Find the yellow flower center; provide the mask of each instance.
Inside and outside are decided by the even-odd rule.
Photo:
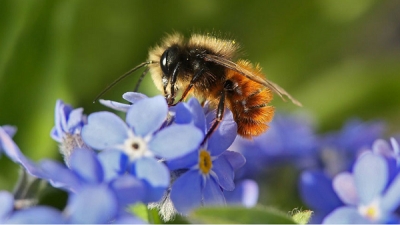
[[[199,168],[203,175],[204,174],[208,174],[210,171],[212,167],[212,162],[211,157],[209,153],[209,152],[204,149],[202,149],[201,151],[200,149],[199,160]]]
[[[376,208],[372,207],[369,207],[366,211],[366,217],[367,217],[371,219],[373,219],[377,218],[377,213],[378,215]]]
[[[367,218],[373,221],[377,221],[380,218],[381,214],[379,207],[379,202],[380,201],[376,200],[374,201],[368,205],[364,206],[360,206],[359,211],[360,209],[361,214],[365,216]]]

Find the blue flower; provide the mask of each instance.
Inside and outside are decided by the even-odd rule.
[[[246,179],[238,182],[236,183],[235,181],[235,189],[232,191],[228,191],[224,190],[224,194],[226,201],[228,205],[237,205],[247,207],[252,207],[256,205],[257,203],[259,192],[259,188],[257,184],[254,180]]]
[[[367,122],[363,122],[357,119],[352,119],[347,121],[341,130],[337,132],[332,132],[323,136],[318,155],[323,170],[333,176],[343,171],[349,171],[357,158],[361,153],[367,149],[371,149],[373,142],[377,139],[382,137],[385,130],[385,125],[381,122],[377,121]]]
[[[70,168],[67,168],[59,163],[48,160],[41,161],[40,165],[45,173],[44,179],[49,180],[53,186],[64,189],[70,192],[70,199],[65,213],[72,223],[105,223],[108,221],[114,220],[122,214],[127,206],[139,202],[143,202],[151,190],[146,190],[146,184],[134,176],[129,174],[125,174],[127,162],[126,156],[119,152],[102,152],[97,156],[91,149],[77,149],[73,151],[70,160]],[[89,212],[87,208],[90,208]]]
[[[55,110],[55,125],[52,129],[50,135],[54,140],[60,143],[59,150],[63,156],[66,163],[68,166],[70,156],[71,156],[73,150],[78,147],[80,148],[84,147],[87,148],[81,138],[81,131],[84,124],[86,124],[86,115],[83,115],[83,108],[72,109],[74,108],[60,100],[57,100]]]
[[[66,207],[62,212],[54,208],[47,206],[35,206],[27,208],[15,209],[18,200],[14,200],[14,197],[9,193],[4,191],[0,191],[0,202],[2,203],[0,206],[0,223],[10,223],[29,224],[27,223],[42,224],[48,223],[53,224],[70,223],[74,224],[81,223],[89,223],[93,224],[98,223],[102,224],[106,223],[122,221],[128,221],[131,223],[143,223],[145,222],[129,214],[119,214],[118,209],[118,202],[114,192],[113,192],[105,185],[99,185],[97,186],[87,186],[78,193],[74,194],[70,193],[69,199]]]
[[[167,161],[167,164],[171,170],[188,170],[177,178],[172,185],[170,194],[170,198],[176,210],[185,215],[193,209],[202,205],[225,205],[226,201],[222,190],[232,191],[235,187],[233,182],[234,178],[234,170],[242,166],[245,162],[244,157],[239,153],[225,150],[232,144],[236,136],[237,126],[233,119],[232,113],[227,109],[224,118],[218,128],[207,141],[204,146],[200,146],[198,150],[178,159]],[[193,118],[192,123],[194,124],[205,133],[206,133],[212,124],[215,118],[215,112],[208,113],[206,118],[200,105],[196,99],[190,99],[187,106],[193,114]],[[177,110],[177,117],[182,112]]]
[[[310,223],[312,224],[321,223],[324,217],[337,208],[343,205],[343,203],[336,194],[333,189],[332,184],[332,178],[324,172],[320,170],[306,170],[301,173],[299,181],[299,188],[300,194],[305,204],[313,210],[313,214]]]
[[[396,170],[391,170],[390,164],[383,156],[369,152],[365,152],[356,160],[352,173],[346,172],[341,173],[334,178],[333,185],[335,191],[339,197],[346,205],[338,208],[333,211],[324,219],[323,223],[400,223],[400,218],[396,211],[400,205],[400,173]]]
[[[248,161],[252,161],[238,171],[238,178],[256,178],[268,168],[285,164],[295,165],[299,168],[303,168],[312,167],[315,163],[315,157],[318,145],[318,140],[311,122],[308,118],[297,116],[299,115],[288,115],[280,113],[276,113],[273,120],[269,124],[270,127],[268,131],[250,140],[238,136],[230,148],[229,149],[242,153]]]
[[[385,127],[382,122],[363,122],[357,119],[352,119],[347,121],[341,130],[336,132],[332,132],[324,135],[321,139],[316,154],[314,154],[315,166],[307,170],[302,172],[299,181],[300,195],[303,200],[314,212],[310,222],[315,223],[320,223],[326,215],[344,204],[336,194],[332,187],[332,177],[339,173],[346,171],[350,171],[352,166],[359,155],[366,151],[370,151],[372,145],[376,139],[382,136]]]
[[[57,100],[55,110],[55,125],[51,131],[51,137],[56,141],[60,143],[62,142],[66,135],[73,135],[80,134],[81,130],[83,126],[86,122],[86,117],[83,113],[83,108],[73,109],[73,107],[65,103],[61,100]]]
[[[11,193],[4,191],[0,191],[0,224],[11,223],[35,223],[40,224],[51,223],[55,224],[56,223],[66,223],[66,221],[63,217],[61,213],[57,210],[53,208],[45,206],[37,206],[25,209],[15,210],[15,203],[14,197]]]
[[[82,137],[86,144],[95,149],[100,150],[118,150],[124,152],[128,157],[131,163],[130,170],[137,177],[144,180],[149,184],[149,188],[156,190],[153,195],[149,197],[148,201],[157,201],[163,194],[170,181],[169,171],[167,167],[158,161],[159,158],[168,160],[180,157],[193,151],[198,147],[203,138],[203,133],[193,126],[185,124],[181,125],[175,124],[162,128],[168,116],[168,106],[163,96],[157,96],[152,98],[144,98],[131,105],[126,116],[126,123],[113,113],[107,112],[99,112],[89,115],[88,120],[88,124],[83,127],[82,133]]]

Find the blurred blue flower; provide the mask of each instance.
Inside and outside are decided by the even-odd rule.
[[[125,215],[124,211],[128,205],[144,201],[149,190],[146,190],[146,184],[142,181],[130,174],[125,174],[127,163],[127,159],[125,155],[119,152],[107,152],[101,153],[97,156],[91,149],[76,149],[72,154],[70,160],[70,167],[69,169],[59,163],[48,160],[41,161],[40,166],[46,173],[45,179],[49,180],[55,187],[61,188],[70,192],[70,199],[65,213],[72,223],[105,223],[111,220],[115,220],[120,214]],[[90,207],[90,210],[85,209]]]
[[[341,130],[336,132],[332,132],[324,135],[320,138],[317,151],[313,156],[315,161],[314,165],[301,173],[299,183],[300,195],[305,204],[314,211],[311,223],[320,223],[324,217],[338,207],[344,204],[336,194],[332,187],[332,178],[338,173],[346,171],[350,171],[352,166],[357,158],[362,152],[370,150],[375,140],[383,135],[386,126],[381,122],[363,122],[357,119],[352,119],[347,121]]]
[[[249,162],[242,168],[238,172],[238,178],[251,178],[255,179],[267,170],[275,166],[281,166],[287,164],[294,165],[298,168],[305,168],[315,166],[315,157],[318,145],[318,139],[315,133],[314,128],[309,118],[303,115],[288,115],[280,113],[276,113],[273,120],[269,124],[270,127],[268,131],[250,140],[238,136],[230,148],[232,150],[242,153]]]
[[[350,171],[350,170],[356,159],[362,152],[368,149],[371,149],[373,142],[377,139],[382,137],[385,130],[385,124],[379,121],[365,122],[358,119],[350,119],[345,124],[341,130],[337,132],[332,132],[323,136],[321,141],[320,148],[318,153],[319,167],[332,176],[344,171]]]
[[[259,193],[259,189],[258,185],[254,180],[246,179],[236,182],[235,183],[235,189],[232,191],[228,191],[224,190],[224,194],[226,201],[227,205],[237,205],[247,207],[252,207],[256,205],[257,203]]]
[[[339,198],[334,191],[332,185],[332,178],[324,172],[320,170],[307,170],[301,173],[299,181],[299,191],[304,203],[313,210],[313,214],[309,223],[314,224],[321,223],[324,217],[331,212],[336,208],[341,206],[344,204]]]
[[[168,113],[168,106],[163,96],[157,96],[152,98],[144,98],[131,105],[126,116],[126,123],[113,113],[107,112],[99,112],[89,115],[88,120],[88,124],[83,127],[82,133],[82,137],[86,144],[95,149],[100,150],[118,150],[124,152],[128,157],[131,163],[129,169],[135,176],[146,181],[153,190],[151,195],[147,201],[156,201],[161,198],[170,181],[169,171],[167,167],[158,161],[159,158],[167,160],[177,158],[196,150],[203,138],[203,133],[194,126],[186,124],[175,124],[160,129],[166,120]]]
[[[99,185],[95,186],[87,186],[78,193],[74,194],[70,193],[68,203],[63,212],[51,207],[45,206],[36,206],[27,208],[15,209],[17,204],[12,194],[4,191],[0,191],[0,223],[5,223],[9,224],[13,223],[24,224],[64,224],[69,223],[76,224],[89,223],[91,224],[100,223],[100,224],[117,222],[123,220],[132,223],[143,223],[145,222],[131,215],[123,213],[119,213],[118,208],[118,200],[114,193],[105,185]]]
[[[206,142],[205,144],[196,151],[188,154],[181,158],[167,161],[167,164],[171,170],[187,170],[174,181],[171,188],[170,197],[175,208],[179,213],[186,214],[195,208],[204,205],[225,205],[226,201],[222,190],[232,191],[235,188],[234,183],[234,171],[242,166],[245,162],[244,157],[239,153],[227,150],[236,137],[237,127],[233,119],[232,113],[227,109],[223,120],[219,125],[217,129]],[[193,115],[191,123],[195,124],[205,134],[211,126],[215,118],[215,111],[209,113],[205,116],[202,108],[196,99],[190,99],[186,106]],[[184,107],[176,111],[177,117],[185,111]]]
[[[52,224],[59,223],[66,223],[66,221],[63,217],[61,213],[57,210],[53,208],[45,206],[37,206],[25,209],[16,210],[16,203],[12,194],[6,191],[0,191],[0,224],[21,223],[26,223],[24,224],[30,223],[43,224],[48,223]]]
[[[396,211],[400,205],[400,173],[396,170],[390,170],[389,162],[382,156],[371,152],[365,152],[356,160],[352,173],[346,172],[341,173],[336,176],[333,181],[333,186],[335,191],[339,197],[346,205],[338,208],[333,211],[324,219],[323,223],[400,223],[400,218]],[[393,175],[394,179],[390,179]]]

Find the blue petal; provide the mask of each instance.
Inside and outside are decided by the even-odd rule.
[[[353,207],[341,207],[335,210],[327,216],[325,218],[323,221],[324,224],[369,224],[371,223],[368,219],[361,216],[358,212],[357,208]]]
[[[68,131],[68,132],[72,134],[75,133],[76,129],[80,129],[81,126],[83,126],[83,108],[79,108],[72,110],[70,114],[69,115],[67,123]]]
[[[246,179],[236,184],[236,188],[232,191],[224,191],[224,194],[228,205],[242,205],[246,207],[252,207],[256,205],[258,200],[259,190],[258,186],[256,182],[252,180]]]
[[[299,188],[300,186],[300,193],[303,200],[310,208],[318,210],[323,214],[331,212],[334,209],[342,205],[344,205],[337,196],[332,187],[332,183],[331,179],[326,176],[327,175],[320,171],[306,171],[301,174]]]
[[[39,167],[34,163],[30,160],[24,156],[18,147],[4,129],[0,126],[0,147],[11,160],[23,166],[29,174],[40,178],[44,176],[43,173]]]
[[[71,223],[89,223],[93,224],[98,223],[107,223],[114,219],[117,213],[118,207],[116,197],[112,191],[106,186],[86,186],[76,194],[71,196],[68,203],[68,208],[69,218]]]
[[[392,157],[394,152],[392,150],[389,145],[389,143],[382,139],[377,139],[373,144],[372,149],[374,153],[382,155],[386,157]]]
[[[148,182],[151,186],[156,187],[168,187],[170,180],[169,170],[168,169],[164,164],[157,162],[157,160],[153,158],[148,157],[144,157],[135,161],[133,165],[134,167],[134,174],[140,179],[142,179]]]
[[[395,154],[395,155],[399,157],[400,155],[400,148],[398,143],[396,139],[394,138],[390,138],[390,140],[393,150]]]
[[[232,167],[234,171],[240,168],[245,165],[246,161],[245,157],[240,153],[239,152],[229,151],[225,151],[221,156],[225,157],[228,161]]]
[[[351,174],[347,172],[343,172],[335,177],[333,180],[333,187],[335,191],[343,202],[349,205],[357,205],[359,201],[357,190],[355,184],[354,178]]]
[[[147,96],[141,93],[135,92],[127,92],[122,95],[122,97],[126,100],[133,104],[134,104],[139,101],[143,99],[149,98]]]
[[[146,194],[147,195],[143,196],[143,203],[147,204],[148,203],[155,202],[159,202],[165,194],[166,192],[166,187],[157,187],[153,186],[146,182],[144,182],[145,186]]]
[[[171,159],[183,156],[197,149],[199,146],[203,138],[203,134],[200,130],[195,127],[191,125],[179,125],[175,124],[165,128],[159,132],[155,134],[149,144],[149,147],[156,155],[166,159]]]
[[[201,189],[202,178],[197,170],[192,170],[187,172],[180,177],[173,183],[171,188],[170,197],[173,203],[173,204],[177,211],[183,214],[188,214],[192,210],[200,206],[201,206],[202,194],[202,187]]]
[[[43,170],[45,174],[44,179],[49,181],[51,185],[57,188],[61,188],[65,190],[74,192],[80,189],[81,185],[79,178],[70,170],[68,169],[63,165],[57,162],[49,160],[43,160],[40,162],[40,166]]]
[[[233,119],[232,113],[228,110],[226,110],[224,116],[223,120],[219,125],[217,129],[211,136],[208,141],[207,149],[209,150],[211,155],[215,156],[219,155],[229,148],[229,147],[233,142],[235,139],[237,135],[237,127],[236,123]],[[207,114],[207,121],[212,121],[210,122],[209,123],[209,128],[213,123],[214,118],[215,120],[215,112]]]
[[[55,126],[53,129],[55,130],[54,134],[55,134],[53,138],[55,137],[58,139],[55,139],[56,141],[61,142],[62,138],[63,135],[67,128],[66,119],[66,117],[72,109],[72,107],[66,104],[61,100],[57,100],[56,102],[55,111]]]
[[[14,212],[12,216],[5,222],[10,224],[12,223],[15,224],[64,224],[67,222],[66,221],[63,217],[60,211],[57,210],[50,207],[42,206],[39,206],[35,207],[24,209]]]
[[[166,163],[169,169],[172,170],[185,169],[189,169],[198,164],[199,156],[199,155],[198,151],[193,151],[188,154],[178,158],[166,161]]]
[[[1,201],[0,208],[0,223],[3,224],[5,219],[10,215],[14,208],[14,196],[10,193],[6,191],[0,191],[0,203]]]
[[[15,134],[17,132],[17,128],[14,126],[8,125],[4,125],[2,126],[1,126],[6,133],[7,133],[10,138],[12,138]]]
[[[51,129],[50,136],[51,138],[57,142],[61,143],[62,141],[62,135],[58,133],[56,127],[54,127]]]
[[[234,172],[228,160],[223,157],[219,157],[219,158],[213,161],[212,164],[213,164],[212,169],[217,175],[218,178],[217,183],[224,189],[228,191],[232,191],[235,187],[235,185],[233,181],[234,177]]]
[[[104,181],[108,182],[117,177],[125,173],[127,169],[128,163],[129,161],[127,156],[122,151],[118,151],[111,150],[107,151],[103,151],[99,153],[98,153],[97,157],[101,164],[103,169],[104,175]]]
[[[130,204],[133,204],[139,201],[143,200],[146,193],[145,186],[142,181],[131,175],[127,174],[123,175],[124,176],[119,177],[113,181],[112,182],[110,186],[114,191],[118,200],[119,205],[123,208]]]
[[[96,184],[102,182],[104,177],[103,170],[100,163],[95,154],[92,150],[84,149],[75,149],[71,156],[69,161],[71,170],[75,172],[81,179],[85,181],[85,183],[91,183]]]
[[[119,117],[112,113],[108,112],[97,112],[89,115],[88,120],[88,124],[83,127],[82,132],[82,137],[85,143],[91,147],[99,150],[109,148],[119,144],[123,144],[128,135],[128,127]]]
[[[135,134],[143,137],[154,132],[159,129],[166,119],[168,112],[168,107],[165,99],[161,96],[157,96],[155,97],[141,100],[137,102],[129,109],[127,113],[126,120],[127,124],[134,129]]]
[[[393,212],[399,207],[400,203],[400,173],[398,173],[396,177],[394,179],[386,192],[383,196],[381,202],[381,204],[383,211],[388,212]]]
[[[222,191],[220,187],[216,181],[211,177],[210,178],[206,180],[205,186],[203,190],[203,202],[205,206],[211,206],[220,205],[218,206],[226,205],[226,202]]]
[[[180,103],[171,109],[175,112],[175,118],[174,122],[178,124],[188,124],[192,122],[193,121],[193,117],[188,105],[185,103],[182,102]]]
[[[194,125],[204,132],[204,133],[207,132],[206,122],[206,118],[203,109],[200,104],[196,98],[191,98],[187,103],[190,107],[191,108]]]
[[[388,178],[388,167],[385,160],[380,156],[374,154],[370,152],[367,152],[359,157],[355,164],[353,172],[356,186],[359,195],[360,203],[366,205],[370,203],[375,198],[381,195],[387,184]]]
[[[101,99],[98,101],[103,105],[110,108],[118,111],[127,112],[131,106],[130,104],[126,104],[113,101],[109,100],[105,100]]]

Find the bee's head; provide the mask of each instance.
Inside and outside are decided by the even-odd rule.
[[[170,47],[165,50],[160,59],[160,65],[163,73],[168,77],[171,75],[180,59],[180,50],[179,46],[175,45]]]

